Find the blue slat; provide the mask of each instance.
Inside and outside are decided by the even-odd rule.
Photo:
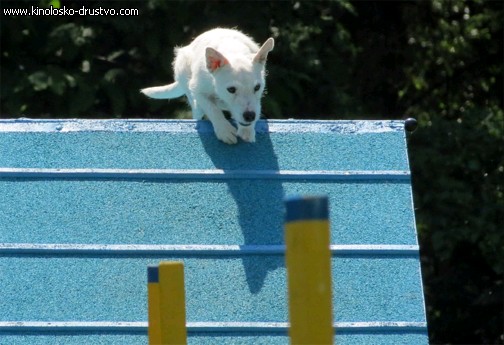
[[[103,179],[114,180],[141,180],[145,181],[168,180],[188,180],[203,181],[243,179],[254,180],[275,180],[290,181],[295,180],[322,181],[379,181],[402,180],[409,181],[410,175],[408,171],[331,171],[327,170],[313,171],[300,171],[284,170],[280,171],[266,170],[248,170],[194,169],[54,169],[32,168],[0,168],[0,179],[45,179],[99,180]]]
[[[160,245],[132,244],[128,245],[100,244],[45,244],[23,243],[0,243],[0,254],[35,255],[55,256],[60,255],[87,256],[101,256],[105,255],[114,256],[144,256],[169,255],[190,256],[194,255],[205,256],[217,256],[232,255],[236,256],[251,255],[283,255],[285,252],[285,245]],[[418,245],[331,245],[330,249],[333,255],[341,256],[350,255],[412,255],[417,256],[419,249]]]
[[[89,321],[103,320],[112,321],[142,321],[147,319],[146,299],[147,287],[145,276],[146,267],[164,260],[183,260],[185,269],[187,322],[260,322],[264,321],[287,322],[286,275],[283,256],[260,255],[212,257],[206,256],[162,256],[145,258],[139,257],[76,257],[72,256],[44,257],[32,257],[3,255],[0,259],[0,269],[3,278],[0,294],[0,320],[9,321],[25,320],[30,321],[66,321],[70,320]],[[336,322],[406,321],[415,322],[425,322],[418,257],[414,256],[334,256],[332,260],[334,294],[333,301],[336,312]]]
[[[40,321],[16,322],[4,322],[0,321],[0,333],[12,332],[69,332],[82,333],[86,332],[117,333],[139,333],[146,334],[148,326],[148,322],[77,322],[73,321],[67,322],[44,322]],[[234,333],[238,332],[251,333],[278,333],[283,334],[287,333],[289,326],[288,322],[187,322],[187,329],[189,334],[202,333]],[[425,331],[427,326],[425,322],[335,322],[334,326],[335,332],[352,333],[393,332],[404,333],[420,331]]]
[[[6,344],[31,344],[35,345],[53,343],[56,335],[58,340],[65,344],[135,344],[145,343],[146,339],[147,326],[146,322],[122,323],[118,327],[115,323],[105,322],[85,325],[81,323],[63,322],[56,322],[46,327],[41,323],[28,322],[11,325],[0,322],[0,333]],[[273,323],[261,323],[264,325],[246,325],[236,326],[211,323],[188,323],[188,343],[197,345],[202,344],[230,345],[243,344],[265,345],[286,344],[290,341],[285,333],[285,324],[280,324],[275,328]],[[378,345],[403,344],[420,344],[425,343],[425,323],[382,323],[378,327],[373,323],[361,323],[355,324],[335,323],[336,333],[335,342],[339,345],[360,345],[367,344]],[[38,335],[24,335],[34,333]]]
[[[0,119],[0,133],[19,132],[29,133],[34,132],[54,132],[58,133],[79,132],[164,132],[172,133],[198,131],[205,133],[213,133],[213,129],[209,121],[178,120],[132,119],[125,120],[119,119],[98,120],[78,119],[39,119],[19,118],[17,119]],[[324,133],[335,133],[352,134],[399,132],[404,131],[404,121],[396,121],[392,120],[376,121],[343,120],[337,121],[313,120],[260,120],[256,126],[256,131],[260,133],[268,132],[273,133],[309,133],[313,132]]]
[[[227,145],[218,141],[212,132],[210,122],[203,121],[199,123],[190,120],[171,122],[158,121],[142,126],[143,122],[113,121],[47,121],[48,125],[30,122],[18,124],[0,120],[0,145],[4,153],[0,156],[0,167],[25,168],[44,168],[67,169],[73,168],[158,169],[208,169],[241,170],[302,170],[367,171],[394,170],[405,171],[409,170],[404,143],[405,138],[402,122],[382,122],[360,121],[339,123],[334,121],[309,122],[296,124],[288,121],[261,121],[256,143],[252,144]],[[127,130],[132,125],[139,130]]]
[[[139,243],[162,244],[283,244],[284,196],[295,194],[327,194],[332,207],[330,214],[332,244],[417,244],[412,205],[411,187],[406,181],[399,181],[333,183],[320,181],[314,183],[265,181],[256,184],[245,180],[205,182],[177,181],[168,183],[133,181],[84,181],[46,180],[22,181],[0,180],[0,224],[6,231],[0,231],[0,242],[23,243],[103,243],[132,244]]]

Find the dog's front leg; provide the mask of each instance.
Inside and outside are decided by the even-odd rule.
[[[251,142],[251,143],[255,142],[255,123],[252,123],[252,124],[246,127],[239,125],[237,135],[247,142]]]
[[[225,143],[230,144],[237,144],[237,131],[235,127],[226,119],[223,113],[217,105],[207,96],[201,96],[197,97],[199,106],[207,116],[212,123],[217,138]]]

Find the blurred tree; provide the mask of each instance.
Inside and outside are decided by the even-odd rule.
[[[264,115],[270,118],[339,118],[389,119],[417,117],[420,127],[410,138],[410,152],[428,310],[430,343],[504,343],[503,324],[504,227],[502,214],[504,209],[503,12],[502,2],[477,0],[383,1],[208,1],[70,1],[44,0],[40,1],[1,1],[0,116],[5,117],[189,117],[185,100],[151,101],[137,91],[143,87],[172,82],[173,47],[187,44],[200,33],[212,27],[236,27],[249,34],[260,43],[272,35],[277,43],[268,61],[268,92],[263,101]],[[139,16],[16,16],[6,14],[5,10],[51,5],[72,8],[139,9]]]
[[[421,127],[411,140],[411,159],[414,181],[418,226],[421,238],[431,337],[437,343],[496,344],[504,342],[503,322],[504,230],[504,124],[503,99],[503,3],[478,1],[444,1],[436,0],[405,8],[404,17],[408,25],[408,64],[403,67],[407,79],[399,94],[407,113],[420,119]]]

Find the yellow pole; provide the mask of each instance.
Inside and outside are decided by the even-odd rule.
[[[285,229],[286,251],[286,262],[288,278],[290,336],[291,344],[332,344],[334,335],[332,322],[331,277],[331,262],[329,226],[328,215],[328,197],[294,197],[286,199],[286,218]]]
[[[161,337],[161,326],[160,303],[159,278],[159,270],[158,266],[149,266],[148,269],[148,337],[150,345],[158,344],[162,344]]]
[[[186,318],[185,307],[184,273],[182,262],[161,262],[158,268],[157,284],[155,281],[156,277],[155,272],[149,275],[149,285],[148,289],[149,295],[149,344],[187,344]],[[149,266],[149,270],[155,270]]]

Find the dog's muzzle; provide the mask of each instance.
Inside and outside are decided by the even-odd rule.
[[[253,111],[245,111],[243,114],[243,119],[247,122],[252,122],[254,121],[256,117],[256,113]]]
[[[241,122],[239,122],[239,124],[245,127],[250,126],[255,119],[256,117],[256,113],[253,111],[245,111],[243,114],[243,118],[246,122],[245,123]]]

